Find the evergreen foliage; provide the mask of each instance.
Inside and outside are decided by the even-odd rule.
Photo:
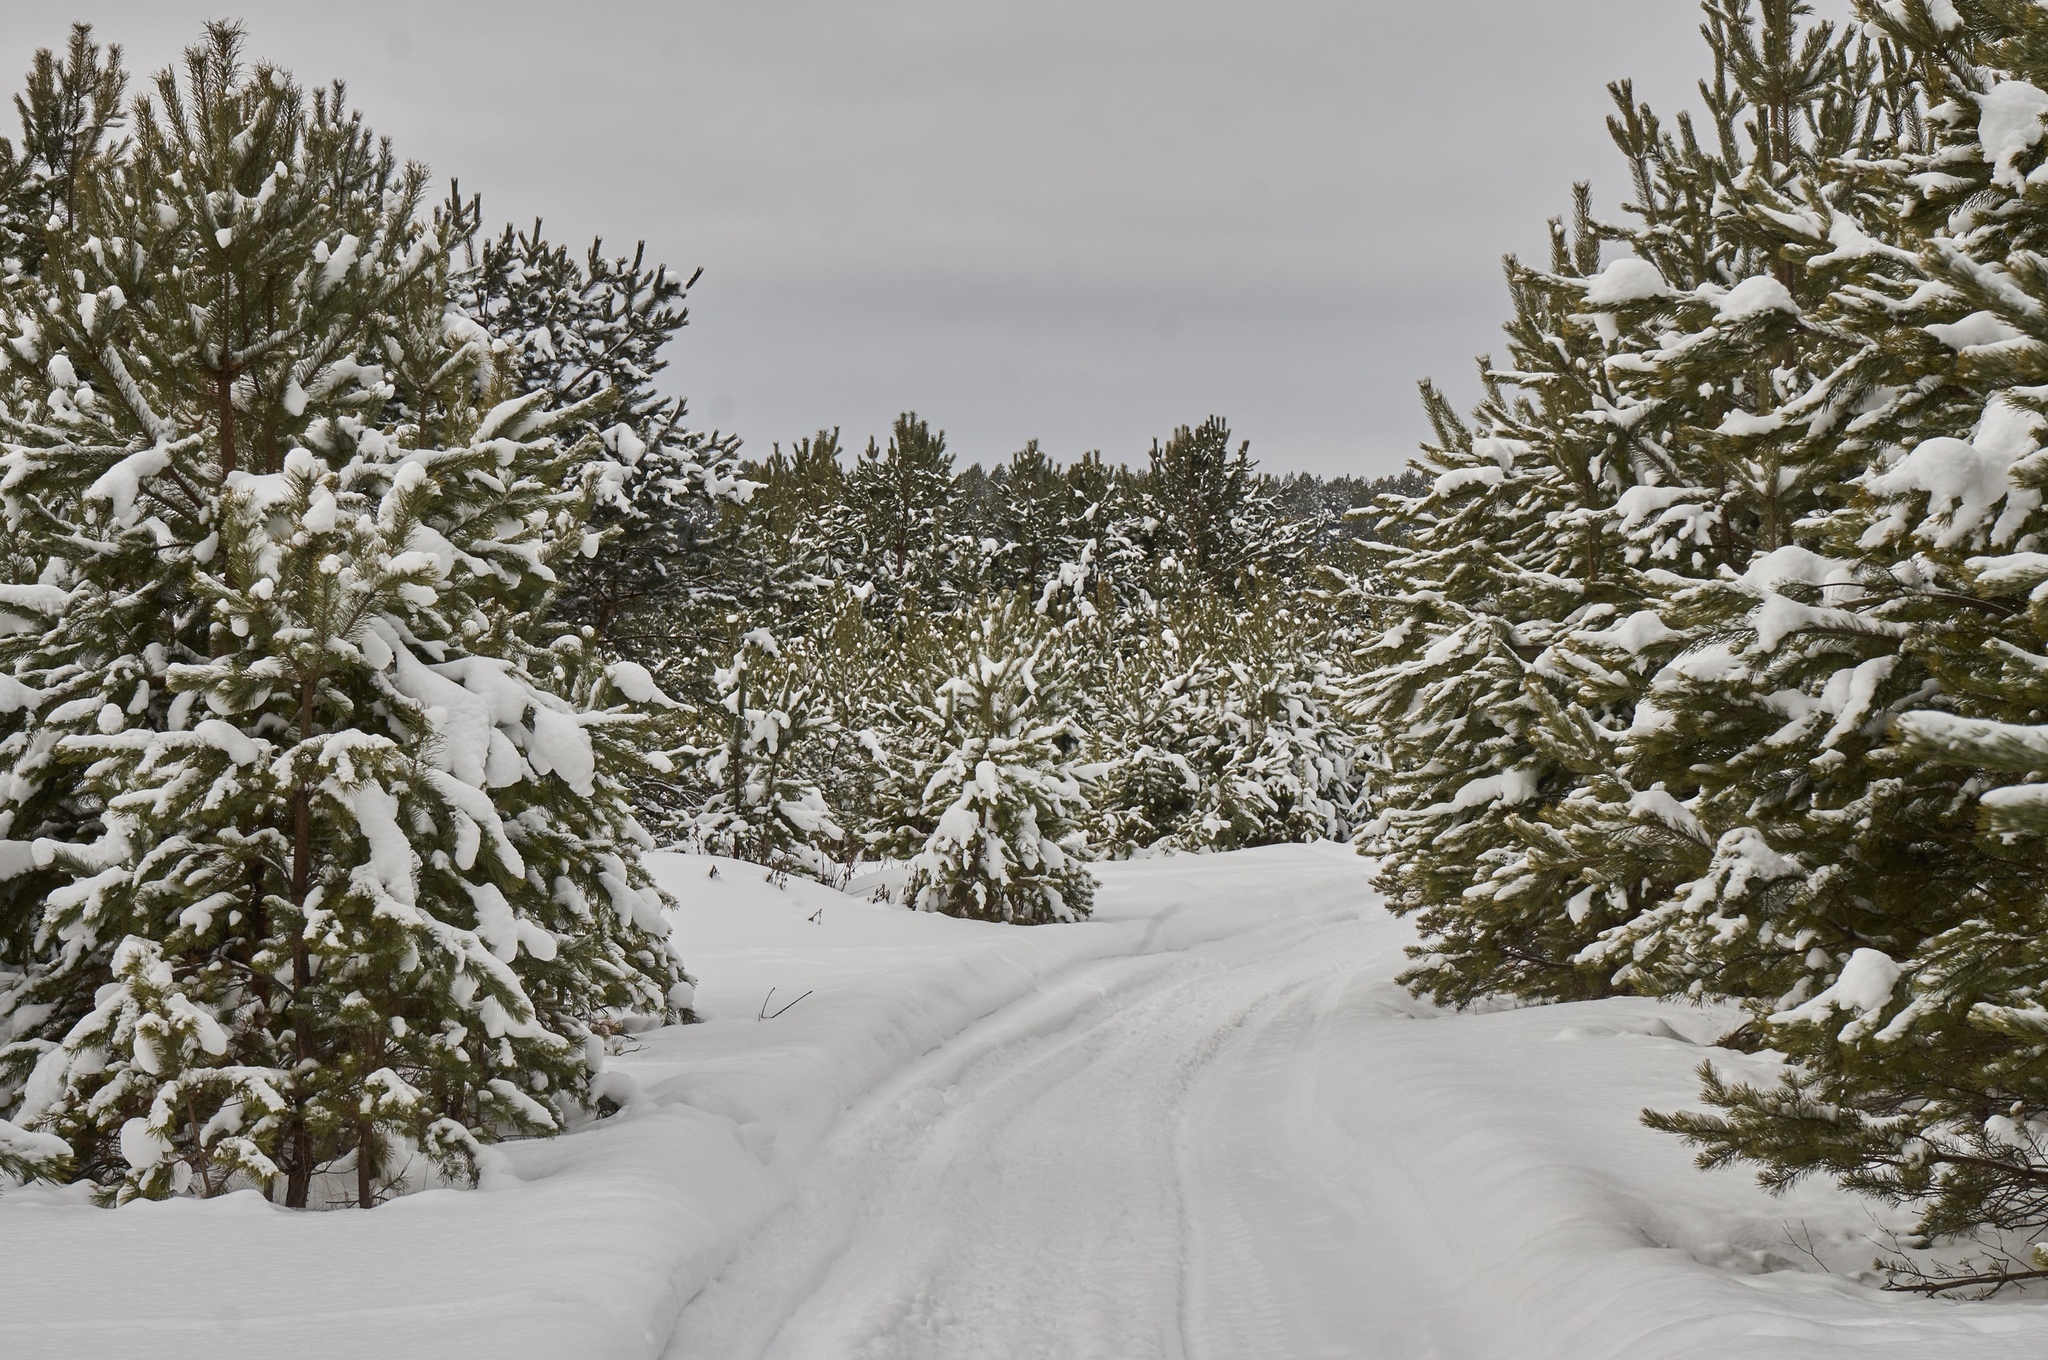
[[[1094,884],[1086,869],[1085,797],[1068,759],[1081,737],[1070,715],[1058,628],[1011,596],[951,626],[938,625],[911,677],[914,688],[904,699],[910,720],[898,746],[908,754],[889,766],[894,800],[888,818],[911,869],[903,900],[914,908],[980,919],[1032,923],[1078,919],[1089,914]]]
[[[1609,130],[1630,163],[1636,225],[1596,223],[1582,185],[1574,225],[1555,224],[1552,269],[1538,273],[1511,261],[1510,367],[1481,366],[1489,397],[1468,425],[1426,390],[1440,439],[1431,456],[1442,472],[1428,496],[1396,508],[1401,544],[1386,557],[1394,623],[1364,659],[1366,701],[1390,767],[1381,842],[1396,908],[1419,911],[1432,944],[1411,979],[1441,999],[1462,1002],[1497,989],[1558,1000],[1625,987],[1670,988],[1671,980],[1607,962],[1616,934],[1659,904],[1694,895],[1723,827],[1704,819],[1701,733],[1661,726],[1669,693],[1749,599],[1720,576],[1782,546],[1857,456],[1830,437],[1856,387],[1836,371],[1855,353],[1854,342],[1804,320],[1831,296],[1831,282],[1799,268],[1779,250],[1787,203],[1858,201],[1833,167],[1879,155],[1908,130],[1868,38],[1801,23],[1804,6],[1772,0],[1705,6],[1716,75],[1701,88],[1713,128],[1704,137],[1682,116],[1673,135],[1619,83]],[[1833,404],[1782,411],[1781,401],[1833,377]],[[1751,797],[1756,782],[1732,771],[1730,798]],[[1629,251],[1600,265],[1602,241]]]
[[[876,606],[886,611],[899,607],[907,596],[929,608],[950,606],[949,588],[956,585],[961,548],[951,524],[955,458],[947,451],[944,431],[935,431],[913,412],[898,416],[886,447],[871,439],[846,475],[843,498],[836,506],[836,532],[867,582],[876,588]]]
[[[799,646],[791,655],[766,630],[756,629],[744,635],[729,664],[714,672],[717,700],[706,708],[706,745],[688,750],[712,791],[678,829],[686,841],[704,850],[822,878],[834,870],[834,851],[845,836],[817,786],[806,778],[805,750],[836,731],[836,721],[810,677],[811,648]]]
[[[119,144],[114,137],[125,122],[123,99],[127,79],[118,45],[102,48],[92,41],[90,24],[74,24],[62,57],[45,48],[36,52],[23,93],[14,98],[21,127],[20,146],[0,137],[0,273],[39,273],[45,252],[44,239],[53,218],[69,227],[81,171],[94,157]]]
[[[1833,29],[1790,0],[1714,0],[1704,7],[1714,75],[1700,87],[1710,125],[1668,131],[1620,85],[1611,129],[1632,170],[1634,224],[1597,223],[1584,204],[1542,273],[1510,262],[1509,366],[1481,365],[1489,396],[1469,422],[1424,390],[1438,432],[1429,491],[1389,503],[1374,632],[1352,669],[1379,760],[1383,879],[1397,908],[1419,912],[1428,941],[1410,983],[1454,1003],[1500,992],[1548,1000],[1622,990],[1745,1001],[1753,1018],[1733,1040],[1788,1056],[1781,1084],[1734,1083],[1703,1067],[1706,1111],[1645,1116],[1699,1145],[1703,1164],[1751,1161],[1774,1188],[1819,1171],[1863,1192],[1918,1206],[1930,1237],[2015,1232],[2023,1245],[2048,1227],[2048,1094],[2041,1089],[2040,818],[2033,792],[2048,769],[2041,677],[2044,429],[2040,166],[2048,122],[2048,26],[2037,6],[1994,0],[1870,5],[1857,28]],[[2028,1273],[2006,1241],[1955,1277],[1995,1284]]]
[[[668,596],[677,635],[773,638],[775,651],[670,652],[659,664],[700,715],[676,755],[677,775],[647,788],[654,822],[680,839],[815,877],[845,877],[863,857],[922,854],[944,808],[897,784],[911,768],[933,775],[968,738],[942,688],[968,675],[963,629],[1005,667],[1050,647],[1034,675],[1033,722],[1066,731],[1047,778],[1077,781],[1059,800],[1098,855],[1216,849],[1351,833],[1364,808],[1361,733],[1344,700],[1340,658],[1362,619],[1354,536],[1342,516],[1372,492],[1363,482],[1324,492],[1317,478],[1265,479],[1220,419],[1180,429],[1134,471],[1092,453],[1062,467],[1034,441],[991,470],[956,467],[943,432],[906,412],[889,440],[845,461],[837,430],[800,440],[740,469],[750,496],[723,505],[710,589]],[[735,815],[747,788],[762,790],[757,812],[783,803],[825,811],[811,828]],[[740,674],[763,676],[760,702],[735,697]],[[771,726],[791,722],[786,739],[733,715],[736,702]],[[1042,919],[1011,903],[1012,919]]]
[[[1163,445],[1155,441],[1150,453],[1148,475],[1134,484],[1138,523],[1135,538],[1145,548],[1152,571],[1146,584],[1155,596],[1168,597],[1204,588],[1241,595],[1260,578],[1299,561],[1299,528],[1280,519],[1255,478],[1246,440],[1232,450],[1229,427],[1215,416],[1197,427],[1180,427]]]
[[[2037,1187],[2047,1164],[2035,1129],[2048,1096],[2035,1077],[2039,918],[2043,889],[2027,819],[2026,746],[2041,716],[2031,664],[2044,638],[2025,597],[2040,533],[2038,320],[2043,289],[2032,261],[2042,210],[2014,158],[2038,161],[2041,19],[2028,9],[1995,4],[1877,16],[1912,64],[1927,109],[1927,140],[1893,159],[1869,200],[1786,213],[1786,252],[1837,275],[1830,320],[1857,343],[1857,408],[1839,444],[1858,457],[1848,494],[1807,517],[1811,540],[1760,558],[1745,575],[1752,600],[1729,645],[1737,673],[1701,700],[1720,701],[1728,688],[1781,691],[1788,678],[1813,697],[1812,713],[1788,712],[1742,774],[1768,787],[1802,777],[1815,791],[1789,815],[1752,819],[1749,883],[1726,871],[1705,906],[1726,920],[1749,908],[1730,948],[1735,981],[1756,997],[1768,1039],[1796,1060],[1783,1086],[1773,1089],[1709,1080],[1705,1098],[1720,1114],[1653,1117],[1701,1145],[1703,1161],[1754,1160],[1772,1184],[1824,1170],[1867,1192],[1920,1205],[1925,1232],[1950,1237],[1986,1227],[2036,1235],[2048,1222]],[[1659,921],[1641,932],[1653,949],[1687,934]],[[1834,395],[1817,380],[1806,406]],[[1726,837],[1716,859],[1736,861]]]
[[[425,169],[399,165],[334,89],[304,92],[279,68],[242,62],[240,30],[219,23],[132,108],[134,142],[86,158],[73,174],[69,217],[51,218],[42,267],[0,287],[0,455],[13,578],[1,587],[6,842],[0,853],[0,1115],[65,1141],[72,1169],[117,1198],[259,1185],[302,1207],[329,1176],[349,1181],[326,1192],[366,1207],[432,1162],[446,1177],[472,1178],[482,1142],[560,1128],[600,1100],[598,1029],[667,1013],[688,988],[640,850],[629,791],[644,771],[651,681],[551,626],[561,567],[586,547],[593,508],[618,485],[617,466],[582,429],[618,400],[608,389],[559,406],[554,391],[514,386],[452,300],[449,253],[462,224],[427,212]]]
[[[564,408],[602,391],[615,396],[603,413],[564,431],[566,439],[594,434],[619,470],[607,481],[590,526],[596,537],[565,564],[556,617],[573,626],[588,627],[615,652],[645,662],[701,640],[672,635],[677,602],[716,588],[718,502],[745,499],[751,486],[736,474],[736,438],[688,430],[686,402],[657,392],[654,383],[668,364],[661,352],[688,321],[686,294],[697,278],[681,279],[646,261],[642,242],[631,257],[608,258],[596,239],[582,258],[545,239],[537,220],[530,232],[505,227],[498,237],[470,241],[455,281],[461,307],[493,337],[494,364],[511,390],[548,392]],[[452,193],[447,215],[474,228],[481,206]]]
[[[1316,601],[1273,594],[1240,604],[1189,601],[1169,619],[1137,616],[1099,633],[1109,654],[1094,661],[1113,677],[1107,699],[1087,722],[1100,771],[1096,793],[1099,842],[1114,854],[1151,849],[1219,851],[1284,841],[1347,838],[1363,811],[1361,736],[1344,705],[1342,677],[1331,656],[1344,650],[1330,620],[1319,618]]]

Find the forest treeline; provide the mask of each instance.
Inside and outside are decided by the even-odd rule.
[[[1361,819],[1364,772],[1356,728],[1341,702],[1343,667],[1365,613],[1354,581],[1362,544],[1373,540],[1380,492],[1422,488],[1419,473],[1376,480],[1262,475],[1220,418],[1176,430],[1131,468],[1091,453],[1062,467],[1032,442],[993,469],[956,465],[942,432],[905,413],[887,437],[850,452],[830,430],[732,466],[719,499],[696,498],[671,551],[636,578],[604,575],[603,557],[563,616],[589,620],[602,644],[647,666],[688,703],[674,778],[645,787],[650,822],[683,843],[829,879],[884,858],[922,863],[911,894],[960,894],[927,904],[1005,920],[1061,919],[1086,900],[1082,871],[1066,867],[1052,896],[1033,886],[1039,843],[1085,858],[1174,849],[1227,849],[1305,837],[1346,838]],[[957,845],[940,836],[949,809],[978,806],[985,830]],[[972,772],[989,759],[1000,783],[976,783]]]

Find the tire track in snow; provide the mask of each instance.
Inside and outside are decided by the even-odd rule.
[[[1424,1197],[1387,1155],[1347,1135],[1330,1106],[1357,1100],[1357,1092],[1335,1090],[1321,1057],[1341,1045],[1371,1042],[1374,1025],[1407,1022],[1407,1006],[1387,1006],[1376,994],[1393,988],[1385,972],[1378,970],[1308,980],[1279,998],[1273,1010],[1233,1039],[1193,1093],[1182,1129],[1182,1175],[1191,1192],[1190,1360],[1238,1360],[1242,1357],[1387,1357],[1391,1360],[1445,1360],[1493,1353],[1474,1335],[1467,1301],[1475,1284],[1463,1257],[1442,1236]]]
[[[1276,1315],[1266,1313],[1257,1350],[1217,1351],[1203,1333],[1258,1318],[1259,1261],[1240,1250],[1241,1281],[1221,1314],[1188,1290],[1204,1273],[1189,1244],[1216,1236],[1196,1219],[1218,1216],[1203,1183],[1218,1172],[1190,1150],[1215,1112],[1195,1101],[1198,1089],[1227,1090],[1232,1076],[1217,1059],[1266,1060],[1257,1038],[1312,990],[1369,962],[1368,934],[1355,919],[1289,921],[1179,954],[1119,959],[1084,967],[965,1031],[856,1105],[825,1142],[789,1204],[684,1312],[667,1352],[671,1360],[849,1357],[877,1360],[1016,1360],[1040,1356],[1099,1360],[1201,1360],[1229,1354],[1279,1359],[1296,1352]]]

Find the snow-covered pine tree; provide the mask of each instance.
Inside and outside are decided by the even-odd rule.
[[[789,651],[763,628],[742,635],[729,664],[713,673],[717,696],[704,713],[705,741],[690,751],[706,794],[681,829],[689,842],[706,852],[730,856],[817,878],[830,875],[844,833],[815,784],[806,779],[805,748],[838,731],[832,711],[817,692],[817,665],[811,646],[796,643]]]
[[[1089,555],[1091,587],[1099,607],[1106,611],[1140,603],[1145,597],[1145,586],[1149,575],[1145,551],[1139,540],[1144,518],[1135,512],[1134,476],[1127,468],[1108,462],[1099,450],[1090,450],[1066,466],[1063,477],[1073,492],[1074,538],[1093,545]]]
[[[68,1142],[75,1171],[117,1198],[257,1182],[306,1207],[322,1173],[351,1172],[347,1200],[367,1206],[418,1170],[409,1148],[460,1179],[489,1139],[555,1129],[600,1098],[594,1022],[618,1013],[658,1016],[688,999],[627,795],[655,690],[639,667],[604,668],[580,640],[547,629],[561,565],[589,541],[588,517],[616,463],[554,432],[600,415],[610,393],[555,410],[549,393],[478,389],[476,328],[449,305],[446,224],[425,214],[425,169],[399,166],[333,89],[306,94],[279,68],[242,63],[240,29],[218,23],[134,110],[132,150],[84,163],[69,220],[48,236],[45,269],[0,285],[0,458],[9,531],[40,572],[2,585],[1,843],[0,1115]]]
[[[890,844],[911,865],[903,901],[916,909],[987,920],[1030,924],[1080,919],[1090,913],[1095,882],[1085,866],[1087,797],[1070,768],[1078,736],[1066,707],[1066,676],[1053,653],[1059,642],[1056,626],[1014,595],[979,608],[964,619],[935,621],[910,673],[917,690],[907,700],[908,719],[891,750]]]
[[[1670,984],[1653,972],[1614,965],[1594,944],[1709,869],[1715,837],[1697,815],[1698,775],[1680,759],[1690,737],[1661,728],[1662,700],[1646,701],[1727,617],[1670,604],[1702,598],[1696,586],[1778,544],[1846,464],[1826,432],[1841,421],[1853,381],[1810,409],[1780,410],[1786,396],[1855,355],[1858,346],[1806,322],[1833,287],[1780,256],[1775,214],[1806,195],[1837,201],[1857,190],[1842,168],[1899,130],[1869,43],[1806,19],[1796,0],[1719,0],[1704,7],[1716,77],[1702,86],[1713,134],[1702,139],[1683,116],[1674,137],[1619,84],[1612,133],[1632,166],[1636,226],[1593,226],[1586,218],[1547,276],[1518,271],[1511,368],[1490,376],[1529,395],[1513,403],[1491,396],[1478,421],[1502,469],[1451,467],[1449,491],[1477,492],[1482,520],[1408,520],[1395,563],[1398,654],[1368,692],[1394,757],[1387,823],[1391,875],[1414,881],[1434,953],[1412,979],[1455,1001],[1498,988],[1541,997]],[[1486,761],[1423,750],[1404,715],[1449,711],[1499,727]],[[1489,628],[1498,634],[1491,692],[1482,699],[1456,659]],[[1474,612],[1471,622],[1414,633],[1417,602],[1439,610],[1445,598]],[[1503,543],[1502,566],[1459,561],[1458,546]],[[1595,271],[1597,237],[1624,241],[1632,252]],[[1437,419],[1449,443],[1472,438],[1444,412]],[[1425,575],[1433,563],[1461,588],[1455,597]],[[1642,759],[1669,735],[1672,765]],[[1516,486],[1512,512],[1490,501]],[[1409,764],[1429,778],[1409,789]]]
[[[830,587],[848,574],[858,550],[835,532],[845,528],[841,507],[846,487],[838,429],[793,441],[786,451],[778,442],[766,460],[744,464],[741,476],[755,487],[745,502],[727,502],[719,535],[725,547],[718,574],[732,603],[729,610],[740,619],[766,621],[792,634],[817,617],[829,617],[835,607]]]
[[[1161,599],[1218,589],[1237,595],[1256,588],[1258,580],[1292,568],[1303,555],[1304,526],[1283,521],[1260,485],[1246,440],[1233,449],[1231,432],[1223,418],[1212,416],[1197,427],[1179,426],[1164,443],[1154,440],[1146,470],[1133,480],[1130,512],[1138,521],[1134,537],[1149,557],[1148,588]]]
[[[26,1129],[8,1120],[0,1119],[0,1176],[19,1182],[61,1179],[69,1173],[71,1164],[71,1148],[64,1140],[52,1134]]]
[[[1699,912],[1703,880],[1728,877],[1721,850],[1741,861],[1763,807],[1802,817],[1804,755],[1781,762],[1781,780],[1755,779],[1754,761],[1716,767],[1761,740],[1786,741],[1782,697],[1796,687],[1782,667],[1745,695],[1695,702],[1691,686],[1723,687],[1735,678],[1714,659],[1756,601],[1746,573],[1764,571],[1860,464],[1859,443],[1840,434],[1868,377],[1862,345],[1829,321],[1839,280],[1786,249],[1785,221],[1809,201],[1853,212],[1883,196],[1854,167],[1897,149],[1906,117],[1897,73],[1862,34],[1806,24],[1805,6],[1777,1],[1754,6],[1718,3],[1706,11],[1716,77],[1702,86],[1715,136],[1659,136],[1650,114],[1623,101],[1615,132],[1634,163],[1642,225],[1630,236],[1664,320],[1652,343],[1610,359],[1652,420],[1679,411],[1682,421],[1646,446],[1655,463],[1606,513],[1607,532],[1623,541],[1634,612],[1566,639],[1555,661],[1576,676],[1582,700],[1605,695],[1627,722],[1585,792],[1560,805],[1536,862],[1581,865],[1593,894],[1627,905],[1624,922],[1577,957],[1634,989],[1744,994],[1746,979],[1726,967],[1749,942],[1712,960],[1636,944],[1676,912],[1698,934],[1723,930]],[[1766,879],[1736,869],[1733,882],[1762,890]],[[1838,743],[1824,722],[1808,736]]]
[[[1159,846],[1168,848],[1172,835],[1187,822],[1203,792],[1202,776],[1184,751],[1193,733],[1188,685],[1194,669],[1175,628],[1139,611],[1120,611],[1071,641],[1081,672],[1092,679],[1078,694],[1077,717],[1086,739],[1082,748],[1092,796],[1091,845],[1102,857],[1121,858]]]
[[[1034,439],[1016,452],[990,476],[993,506],[985,529],[1002,545],[993,580],[996,588],[1036,594],[1062,563],[1080,559],[1086,539],[1076,539],[1080,506],[1074,486]]]
[[[1911,564],[1872,558],[1864,521],[1840,488],[1868,480],[1931,429],[1976,423],[1984,394],[1966,399],[1933,376],[1951,365],[1932,334],[1902,323],[1902,303],[1935,324],[1956,299],[1910,298],[1921,279],[1910,247],[1937,219],[1926,211],[1900,218],[1898,204],[1921,194],[1895,177],[1901,159],[1928,164],[1903,67],[1890,60],[1877,77],[1854,83],[1838,99],[1852,105],[1872,94],[1863,133],[1847,143],[1820,137],[1790,162],[1797,174],[1752,177],[1743,187],[1753,237],[1767,246],[1799,324],[1750,367],[1750,397],[1722,423],[1740,437],[1713,453],[1740,493],[1724,496],[1723,522],[1746,535],[1749,554],[1723,563],[1719,577],[1664,592],[1657,621],[1691,645],[1655,675],[1626,743],[1635,779],[1682,790],[1700,849],[1693,876],[1587,953],[1655,990],[1755,997],[1768,1013],[1825,988],[1859,945],[1917,939],[1945,905],[1916,885],[1924,843],[1956,834],[1954,782],[1899,764],[1885,748],[1885,724],[1929,682],[1926,671],[1901,650],[1910,615],[1929,609]]]
[[[1507,262],[1515,317],[1508,327],[1510,365],[1480,364],[1488,398],[1468,425],[1428,383],[1422,394],[1438,438],[1424,453],[1434,481],[1420,498],[1388,498],[1389,541],[1373,546],[1378,631],[1354,659],[1354,706],[1367,724],[1380,762],[1371,845],[1382,857],[1381,884],[1394,911],[1417,914],[1428,945],[1406,982],[1442,1000],[1461,1004],[1497,990],[1533,997],[1575,998],[1605,991],[1605,981],[1570,962],[1609,909],[1587,919],[1559,909],[1585,887],[1570,874],[1530,874],[1521,869],[1541,813],[1579,789],[1590,759],[1559,760],[1530,735],[1543,712],[1532,692],[1548,683],[1537,662],[1571,630],[1611,615],[1621,548],[1600,534],[1591,514],[1619,493],[1631,467],[1624,446],[1633,429],[1583,415],[1624,409],[1606,360],[1611,345],[1587,311],[1587,293],[1602,274],[1587,190],[1580,186],[1575,231],[1554,222],[1551,268],[1546,272]],[[1617,340],[1640,331],[1638,302],[1609,323]]]
[[[2048,20],[2036,6],[1994,3],[1888,5],[1871,16],[1909,56],[1928,104],[1929,144],[1903,146],[1878,167],[1873,205],[1806,204],[1783,223],[1803,264],[1842,275],[1832,324],[1864,345],[1858,406],[1842,440],[1863,454],[1857,497],[1810,517],[1811,545],[1785,547],[1747,572],[1751,612],[1721,652],[1728,681],[1775,689],[1781,731],[1749,760],[1753,780],[1788,788],[1795,760],[1812,790],[1787,813],[1759,798],[1742,864],[1724,836],[1724,873],[1700,883],[1696,913],[1727,930],[1728,946],[1693,944],[1687,952],[1748,985],[1765,1041],[1792,1059],[1782,1083],[1759,1088],[1702,1071],[1712,1112],[1648,1117],[1700,1146],[1703,1164],[1750,1160],[1773,1186],[1825,1171],[1855,1189],[1918,1206],[1928,1235],[1966,1235],[1986,1226],[2036,1239],[2048,1222],[2048,1087],[2039,1076],[2044,988],[2036,776],[2048,628],[2031,593],[2043,578],[2043,376],[2048,373],[2047,289],[2037,255],[2048,234],[2048,198],[2037,183],[2048,126]],[[2004,1250],[1916,1282],[1921,1287],[1991,1286],[2048,1265],[2037,1252],[2033,1270]],[[1727,682],[1690,702],[1743,701],[1743,687]]]
[[[662,352],[688,322],[687,295],[699,275],[682,278],[646,261],[643,241],[630,256],[608,257],[599,238],[580,256],[544,238],[539,220],[529,232],[506,226],[498,236],[467,243],[465,265],[455,276],[462,309],[499,340],[495,359],[513,390],[549,392],[564,407],[604,389],[615,393],[615,403],[586,425],[562,431],[567,439],[595,433],[621,470],[609,483],[591,524],[610,546],[565,563],[557,616],[572,627],[590,626],[608,650],[657,669],[675,652],[701,650],[704,616],[731,601],[713,598],[710,610],[692,607],[694,594],[719,594],[720,504],[744,501],[752,487],[737,471],[737,438],[689,429],[686,401],[659,393],[654,384],[668,363]],[[481,205],[452,192],[445,215],[474,227]]]
[[[1365,775],[1361,734],[1340,701],[1330,627],[1311,600],[1269,588],[1244,601],[1186,601],[1168,617],[1129,612],[1094,633],[1100,653],[1087,666],[1105,693],[1087,706],[1090,766],[1095,767],[1096,845],[1106,855],[1151,850],[1216,851],[1301,840],[1347,838],[1360,818]]]
[[[0,137],[0,273],[38,273],[44,251],[43,238],[52,216],[69,221],[75,182],[86,162],[115,144],[115,135],[124,121],[123,98],[127,79],[118,45],[103,49],[92,41],[90,24],[74,24],[62,56],[43,48],[35,54],[23,93],[14,100],[21,124],[20,147]]]
[[[901,825],[891,752],[899,751],[929,686],[911,678],[930,652],[920,639],[928,625],[922,616],[877,619],[869,609],[873,588],[841,581],[820,598],[803,645],[818,704],[833,714],[833,723],[817,728],[817,739],[798,746],[798,776],[817,789],[847,835],[838,845],[844,868],[866,853],[887,854]]]
[[[1269,589],[1248,602],[1250,607],[1223,620],[1214,609],[1185,611],[1187,631],[1210,655],[1212,719],[1194,724],[1203,734],[1195,747],[1195,763],[1210,770],[1193,816],[1184,822],[1176,842],[1190,849],[1222,850],[1285,842],[1348,839],[1361,821],[1365,802],[1363,736],[1339,700],[1341,685],[1330,656],[1339,652],[1330,624],[1312,597]],[[1206,629],[1197,619],[1203,611],[1210,615]]]
[[[893,613],[907,594],[927,609],[950,604],[946,598],[956,546],[948,520],[955,460],[945,447],[945,435],[911,412],[898,416],[886,447],[871,439],[846,476],[844,498],[835,537],[858,545],[856,575],[876,588],[875,606],[885,614]]]

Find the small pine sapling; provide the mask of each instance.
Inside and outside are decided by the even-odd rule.
[[[1068,765],[1076,734],[1063,711],[1057,664],[1047,664],[1055,635],[1023,601],[1014,597],[989,609],[942,643],[926,669],[932,688],[916,705],[906,746],[917,754],[896,768],[898,842],[909,854],[910,873],[904,901],[919,910],[1025,924],[1075,920],[1089,915],[1095,883],[1084,863],[1086,796]]]

